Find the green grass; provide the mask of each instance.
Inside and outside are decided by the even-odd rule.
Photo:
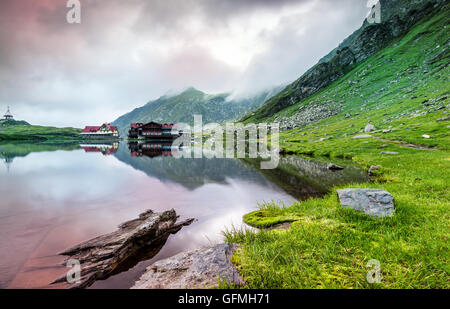
[[[340,187],[369,188],[380,188],[392,193],[395,199],[395,217],[379,219],[340,207],[336,192],[337,186],[323,199],[314,198],[285,207],[269,204],[245,216],[244,221],[252,226],[263,228],[282,222],[293,222],[289,230],[226,231],[226,241],[239,243],[243,246],[233,255],[233,260],[246,280],[245,288],[450,288],[449,272],[450,200],[450,152],[449,121],[438,122],[437,119],[448,116],[448,95],[450,91],[448,50],[441,59],[431,63],[427,60],[449,42],[448,27],[449,14],[448,9],[427,21],[420,23],[406,36],[367,60],[343,78],[317,94],[279,113],[285,115],[293,114],[301,104],[321,104],[331,101],[341,104],[340,112],[335,116],[307,126],[281,133],[281,147],[290,153],[337,158],[351,159],[365,169],[373,165],[380,165],[373,182]],[[366,274],[371,269],[366,263],[372,259],[380,260],[383,278],[379,284],[367,283]],[[353,139],[370,121],[377,129],[369,139]],[[423,146],[430,149],[417,149],[406,147],[406,143]],[[435,105],[429,107],[422,104],[426,99]],[[380,131],[391,127],[393,131],[387,134]],[[399,152],[394,155],[381,154],[385,151]],[[330,139],[318,143],[319,138],[326,136]],[[424,134],[430,135],[429,139],[423,138]],[[357,84],[347,82],[357,80]],[[344,117],[347,112],[351,117]]]
[[[0,126],[0,141],[19,141],[42,142],[61,142],[80,139],[80,134],[81,130],[74,128],[60,128],[41,126],[25,125],[21,124],[11,125],[4,124]]]

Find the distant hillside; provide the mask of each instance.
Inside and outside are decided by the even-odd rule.
[[[25,121],[21,120],[7,119],[1,119],[0,122],[0,126],[4,127],[5,126],[25,125],[29,125],[29,123]]]
[[[243,117],[242,122],[260,122],[287,108],[292,106],[316,94],[343,77],[369,58],[387,46],[393,41],[402,37],[420,20],[447,0],[381,0],[382,20],[381,24],[369,24],[365,20],[363,26],[342,42],[339,47],[332,51],[301,77],[265,103],[261,108]],[[328,108],[323,111],[328,113]]]
[[[0,141],[8,141],[6,142],[15,141],[40,142],[44,142],[48,141],[53,142],[60,142],[73,141],[79,139],[81,130],[74,128],[62,128],[38,126],[31,125],[24,121],[7,120],[7,121],[0,121]]]
[[[237,119],[241,117],[248,112],[257,109],[267,100],[278,93],[282,88],[280,87],[268,91],[262,92],[254,96],[247,98],[232,99],[228,93],[212,95],[205,93],[194,88],[190,88],[177,95],[169,96],[170,95],[163,96],[156,100],[148,102],[147,104],[128,113],[120,117],[112,123],[118,127],[121,137],[126,136],[130,123],[135,122],[147,122],[151,121],[176,123],[179,122],[192,123],[194,114],[201,114],[203,118],[203,123],[216,122],[222,122]]]

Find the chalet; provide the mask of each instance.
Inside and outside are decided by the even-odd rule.
[[[101,126],[86,126],[82,132],[80,133],[81,137],[90,138],[117,138],[119,137],[119,133],[117,127],[112,125],[108,123],[106,123]]]
[[[129,138],[151,139],[166,140],[172,140],[180,136],[177,130],[177,124],[166,124],[168,123],[161,124],[154,122],[150,122],[148,123],[131,123],[130,128],[128,135]]]

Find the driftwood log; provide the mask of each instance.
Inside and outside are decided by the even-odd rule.
[[[59,255],[70,256],[62,263],[66,264],[68,260],[73,259],[80,261],[81,270],[79,283],[70,284],[70,288],[85,288],[91,285],[97,280],[103,280],[115,274],[128,270],[142,260],[150,259],[158,253],[170,235],[176,233],[183,227],[192,223],[195,219],[189,219],[177,222],[178,217],[174,209],[160,213],[155,213],[149,210],[139,215],[139,218],[120,224],[119,229],[109,234],[103,235],[84,242],[64,251]],[[67,282],[66,275],[65,275],[52,282],[52,284],[58,283]]]

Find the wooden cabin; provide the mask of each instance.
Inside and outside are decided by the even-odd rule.
[[[130,128],[128,135],[129,138],[151,139],[164,140],[172,140],[180,136],[177,130],[177,124],[168,124],[166,123],[162,124],[154,122],[150,122],[148,123],[131,123]]]
[[[117,138],[119,137],[119,133],[117,127],[112,125],[108,123],[106,123],[100,126],[86,126],[80,135],[82,136],[80,137],[91,138]]]

